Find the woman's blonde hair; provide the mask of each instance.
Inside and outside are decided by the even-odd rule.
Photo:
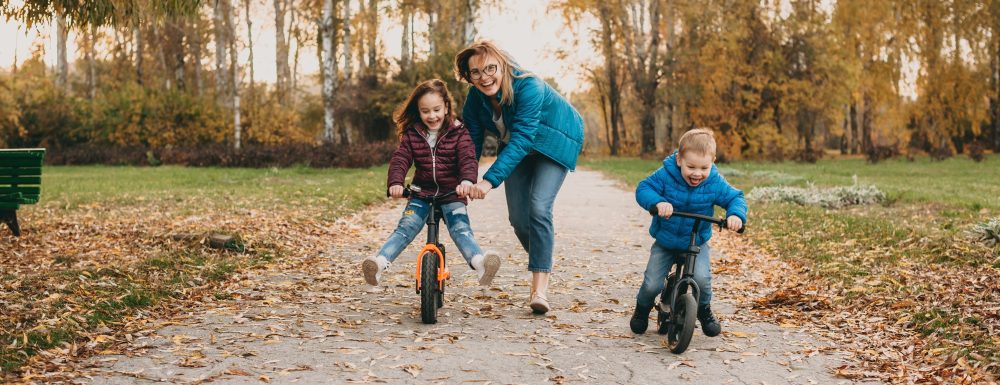
[[[709,155],[715,158],[716,154],[716,145],[713,130],[705,128],[697,128],[688,131],[683,134],[679,141],[679,148],[678,152],[681,157],[688,151],[692,151],[701,155]]]
[[[504,76],[500,85],[501,95],[500,104],[505,105],[512,105],[514,101],[514,95],[512,89],[513,79],[533,76],[533,74],[524,71],[513,59],[507,52],[501,49],[490,41],[482,40],[473,43],[458,53],[455,59],[455,73],[458,80],[473,83],[468,63],[471,57],[478,55],[492,56],[498,60],[499,64],[497,71],[502,71],[509,76]],[[515,75],[513,70],[521,71],[522,75]]]
[[[454,101],[445,82],[439,79],[431,79],[420,83],[416,86],[404,103],[399,106],[393,113],[393,120],[397,129],[397,134],[401,136],[408,127],[412,126],[421,121],[420,113],[418,107],[418,102],[420,98],[427,94],[432,93],[438,94],[443,100],[445,104],[446,112],[443,123],[443,127],[450,127],[454,119],[452,107],[454,105]]]

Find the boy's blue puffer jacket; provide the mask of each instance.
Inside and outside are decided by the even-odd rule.
[[[544,81],[533,75],[514,77],[512,85],[514,96],[513,105],[501,105],[503,123],[510,131],[510,142],[498,153],[496,161],[482,177],[495,187],[499,186],[510,174],[523,158],[533,150],[546,156],[571,171],[575,169],[577,158],[582,149],[584,128],[582,118],[573,106],[554,89]],[[481,156],[486,130],[498,134],[496,127],[492,120],[493,112],[488,98],[475,87],[471,87],[463,107],[462,120],[469,130],[476,148],[477,159]],[[515,70],[515,75],[522,76],[524,72]]]
[[[736,215],[746,224],[747,207],[743,192],[732,187],[718,171],[714,163],[708,178],[696,187],[689,186],[684,180],[676,160],[678,155],[676,152],[663,160],[663,166],[638,184],[636,191],[636,201],[643,209],[648,210],[660,202],[669,202],[675,212],[679,211],[710,216],[714,216],[714,205],[726,208],[726,217]],[[658,216],[653,216],[649,232],[662,247],[675,250],[686,250],[689,245],[691,231],[695,220],[676,216],[665,219]],[[702,245],[712,237],[712,226],[702,222],[697,237],[697,244]]]

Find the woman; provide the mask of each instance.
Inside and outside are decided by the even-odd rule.
[[[572,105],[541,79],[519,67],[508,54],[490,42],[480,40],[457,54],[455,61],[455,71],[458,78],[472,85],[464,104],[462,117],[476,147],[477,158],[481,156],[484,136],[488,131],[498,138],[498,154],[496,160],[477,185],[460,186],[461,192],[474,199],[484,198],[489,191],[506,182],[505,190],[510,222],[518,239],[529,256],[528,270],[532,272],[531,292],[529,298],[530,307],[535,313],[543,314],[550,310],[547,298],[548,282],[553,263],[552,258],[554,235],[552,216],[553,203],[568,171],[575,169],[577,157],[582,147],[583,137],[583,120]]]

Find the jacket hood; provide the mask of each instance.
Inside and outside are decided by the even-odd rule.
[[[680,168],[677,162],[678,152],[675,151],[663,160],[663,166],[668,175],[681,185],[688,186],[688,185],[681,173]],[[703,185],[708,182],[713,180],[718,177],[718,173],[716,165],[713,162],[711,169],[710,174],[699,186]]]

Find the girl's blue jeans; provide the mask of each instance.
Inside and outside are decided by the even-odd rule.
[[[384,256],[390,263],[397,258],[405,247],[409,245],[424,227],[431,208],[429,203],[418,198],[414,198],[405,206],[402,216],[396,228],[378,252],[378,256]],[[482,254],[482,250],[475,240],[471,226],[466,206],[463,202],[452,202],[441,205],[444,221],[452,239],[467,262],[471,264],[472,257]]]
[[[665,279],[674,263],[679,258],[685,258],[681,252],[667,249],[654,242],[652,246],[643,281],[636,298],[637,305],[641,307],[653,307],[656,296],[663,290]],[[696,259],[693,274],[693,278],[700,288],[701,293],[698,299],[699,305],[709,305],[712,297],[710,263],[710,249],[707,242],[700,246],[701,250]]]
[[[553,264],[552,256],[554,244],[553,209],[554,201],[569,170],[542,154],[533,154],[526,157],[518,164],[505,181],[505,191],[510,222],[519,241],[529,257],[528,270],[534,272],[551,272]]]

